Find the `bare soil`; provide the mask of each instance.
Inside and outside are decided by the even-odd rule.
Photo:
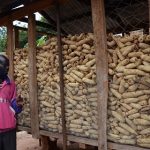
[[[22,131],[24,132],[18,132],[17,135],[17,150],[40,150],[39,144],[39,140],[35,139],[33,139],[31,135],[26,133],[27,132]]]
[[[22,132],[18,132],[17,135],[17,150],[41,150],[40,146],[39,145],[39,141],[38,139],[34,139],[33,140],[32,135],[26,133],[28,132],[23,131]],[[68,148],[68,150],[79,150],[78,145],[76,144],[72,144],[74,145],[70,145]],[[94,148],[88,148],[85,150],[97,150],[97,149],[93,147]],[[61,144],[58,144],[59,150],[62,150],[62,148]]]

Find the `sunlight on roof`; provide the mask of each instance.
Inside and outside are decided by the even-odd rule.
[[[13,10],[16,9],[23,7],[24,7],[24,5],[20,5],[14,8],[13,9]]]
[[[35,13],[36,17],[36,20],[41,20],[41,16],[42,17],[38,12]]]
[[[23,27],[27,28],[28,27],[28,23],[26,23],[18,21],[14,21],[13,24],[14,25],[21,27]],[[36,19],[36,20],[40,21],[42,16],[37,12],[35,14],[34,12]],[[28,18],[28,16],[24,16],[27,18]]]
[[[18,21],[14,21],[13,24],[13,25],[21,27],[25,27],[26,29],[28,26],[28,24],[23,22]]]

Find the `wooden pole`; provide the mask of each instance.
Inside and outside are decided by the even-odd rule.
[[[150,0],[148,0],[148,4],[149,12],[149,35],[150,33]]]
[[[41,142],[41,150],[50,150],[50,142],[49,144],[50,140],[49,137],[45,136],[41,136],[40,138]],[[51,150],[52,150],[52,149],[51,148]]]
[[[36,32],[35,19],[35,15],[33,14],[29,14],[28,19],[29,17],[28,28],[28,40],[29,52],[28,56],[29,66],[29,92],[30,106],[31,120],[31,124],[32,136],[36,138],[39,138],[39,123],[38,108],[37,91],[37,78],[36,61]]]
[[[13,58],[14,44],[14,37],[13,26],[13,22],[10,20],[8,20],[7,29],[7,48],[6,53],[8,56],[10,63],[9,72],[9,76],[12,81],[14,78],[14,69]]]
[[[63,150],[67,150],[67,133],[66,124],[65,109],[65,99],[64,94],[65,96],[64,87],[65,87],[64,82],[64,77],[63,62],[62,46],[61,36],[61,32],[60,17],[60,8],[59,1],[57,0],[56,3],[57,19],[57,34],[58,46],[59,62],[59,69],[60,85],[60,93],[61,109],[62,125],[63,142]]]
[[[19,30],[16,28],[14,28],[15,40],[15,49],[18,48],[19,48]]]
[[[92,8],[93,24],[95,40],[96,56],[96,66],[97,80],[97,84],[98,102],[98,149],[101,150],[107,150],[107,131],[106,133],[107,127],[107,108],[108,90],[108,62],[107,57],[106,34],[106,29],[104,5],[104,0],[91,0]]]

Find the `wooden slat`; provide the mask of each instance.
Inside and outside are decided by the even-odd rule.
[[[111,150],[150,150],[146,148],[137,147],[135,146],[125,145],[109,142],[108,143],[108,149]],[[68,135],[68,141],[79,143],[82,143],[93,146],[98,146],[98,144],[97,140],[92,140],[87,138],[83,138],[70,135]],[[61,140],[62,136],[62,135],[58,133],[49,132],[49,131],[40,130],[40,134],[43,135],[48,136],[50,137],[59,139],[60,138]],[[30,128],[18,126],[18,129],[21,130],[29,132],[32,130]]]
[[[29,94],[30,104],[31,122],[32,136],[38,138],[39,136],[39,124],[38,109],[37,92],[37,78],[36,61],[36,32],[35,19],[35,15],[33,14],[31,14],[27,17],[29,18],[28,27],[28,36],[29,52],[28,56],[29,62],[29,72],[28,70],[29,78]]]
[[[27,127],[24,127],[19,125],[18,124],[17,129],[21,131],[26,131],[30,133],[31,133],[31,128]]]
[[[1,18],[0,19],[0,25],[4,25],[7,21],[11,17],[12,20],[16,20],[25,16],[29,14],[30,13],[32,13],[40,11],[43,9],[49,8],[53,3],[53,0],[40,0],[38,1],[32,2],[28,5],[24,6],[26,7],[20,8],[19,8],[8,13],[7,16],[5,16]]]
[[[93,146],[98,146],[98,141],[93,139],[85,138],[80,137],[71,135],[68,135],[68,141],[76,142],[77,143],[81,143]]]
[[[79,143],[81,143],[93,146],[98,146],[98,144],[97,140],[93,140],[88,138],[84,138],[71,135],[68,135],[68,141]],[[40,130],[40,135],[49,136],[49,137],[58,139],[62,141],[62,134],[58,133],[50,132],[51,131]],[[18,126],[18,130],[27,131],[27,132],[31,132],[31,128],[26,127]]]
[[[109,142],[108,144],[108,148],[111,150],[115,150],[113,149],[118,150],[148,150],[150,149],[138,147],[134,146],[126,145],[118,144]]]
[[[6,52],[8,56],[10,63],[9,72],[9,76],[12,81],[14,79],[13,74],[14,76],[14,71],[13,58],[14,44],[14,36],[13,27],[13,23],[10,19],[7,23],[7,39],[8,37],[7,44],[7,48]]]
[[[107,54],[106,49],[107,51],[106,40],[106,30],[105,17],[104,4],[104,0],[91,0],[92,8],[93,24],[95,40],[96,56],[96,62],[97,84],[98,102],[98,135],[99,139],[98,140],[98,149],[101,150],[107,150],[107,131],[106,133],[107,127],[106,128],[107,119],[107,108],[108,90],[108,67]]]
[[[81,143],[93,146],[98,146],[98,144],[97,140],[93,140],[88,138],[84,138],[76,136],[71,135],[67,135],[67,140],[72,142]],[[42,135],[49,136],[53,138],[60,139],[62,142],[62,134],[58,133],[56,133],[48,131],[40,130],[40,134]]]

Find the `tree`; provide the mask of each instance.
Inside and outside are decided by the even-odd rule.
[[[0,52],[4,52],[6,50],[7,40],[7,31],[5,27],[0,27]]]
[[[27,31],[19,31],[19,47],[23,48],[26,44],[28,42]]]

